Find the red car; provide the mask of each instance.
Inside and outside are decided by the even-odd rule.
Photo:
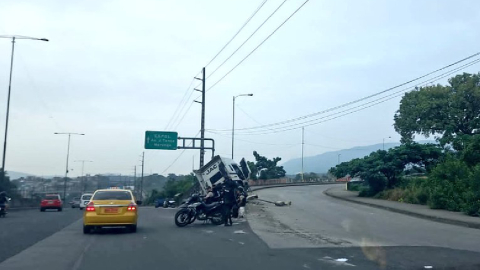
[[[40,211],[43,212],[47,209],[55,209],[59,211],[62,211],[63,207],[63,203],[60,197],[60,195],[56,194],[48,194],[46,195],[45,195],[41,202],[40,207]]]

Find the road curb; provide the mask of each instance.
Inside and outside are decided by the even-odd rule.
[[[469,228],[480,229],[480,224],[476,223],[462,221],[444,218],[436,216],[431,216],[404,210],[387,206],[374,204],[350,199],[343,197],[334,195],[328,191],[333,188],[331,188],[322,192],[326,195],[333,198],[349,202],[358,204],[390,211],[407,215],[415,217],[447,224],[460,226]]]

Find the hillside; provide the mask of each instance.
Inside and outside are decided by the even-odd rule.
[[[340,162],[349,161],[356,158],[360,158],[370,154],[372,152],[383,149],[383,143],[373,145],[357,147],[341,150],[329,152],[324,153],[316,156],[304,157],[304,172],[326,173],[333,166],[337,165],[338,159],[338,154],[340,154]],[[293,175],[301,172],[301,158],[298,158],[289,160],[282,164],[287,173]],[[385,143],[385,149],[387,149],[401,145],[398,143]]]

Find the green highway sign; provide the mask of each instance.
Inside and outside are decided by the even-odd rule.
[[[146,131],[145,134],[145,149],[171,150],[177,150],[178,133],[177,132],[155,131]]]

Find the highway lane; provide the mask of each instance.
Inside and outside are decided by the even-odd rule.
[[[53,210],[48,210],[45,212],[40,212],[39,209],[21,210],[10,211],[6,218],[0,218],[0,262],[1,262],[10,257],[31,246],[41,240],[59,231],[82,217],[82,212],[78,209],[64,208],[62,212],[58,212]]]
[[[46,270],[68,269],[79,270],[113,269],[117,270],[130,269],[243,269],[353,269],[377,269],[381,266],[386,266],[386,269],[421,269],[425,266],[434,265],[436,270],[449,266],[461,266],[463,270],[477,262],[480,267],[480,257],[478,253],[440,248],[418,247],[385,247],[381,249],[373,247],[360,247],[286,248],[272,248],[258,237],[259,232],[251,230],[249,223],[258,218],[253,211],[248,222],[236,219],[233,227],[215,226],[198,222],[184,228],[179,228],[174,225],[173,218],[176,209],[157,209],[149,207],[139,208],[139,225],[137,233],[129,233],[121,229],[105,229],[94,234],[86,235],[82,234],[82,221],[78,220],[54,234],[42,240],[0,263],[0,269],[5,270],[25,269]],[[284,238],[285,242],[290,242],[291,238]]]
[[[387,247],[396,247],[400,246],[407,250],[412,246],[429,248],[427,247],[439,247],[457,250],[465,250],[480,252],[480,230],[440,223],[391,212],[381,209],[350,203],[326,196],[323,191],[335,185],[279,188],[261,190],[257,192],[260,198],[271,201],[292,201],[292,206],[279,207],[266,203],[254,204],[250,205],[249,221],[252,228],[271,248],[332,247],[358,247],[373,246],[380,247],[377,252],[382,252]],[[440,255],[433,253],[433,257],[441,260]],[[480,260],[480,256],[477,252],[476,257]]]

